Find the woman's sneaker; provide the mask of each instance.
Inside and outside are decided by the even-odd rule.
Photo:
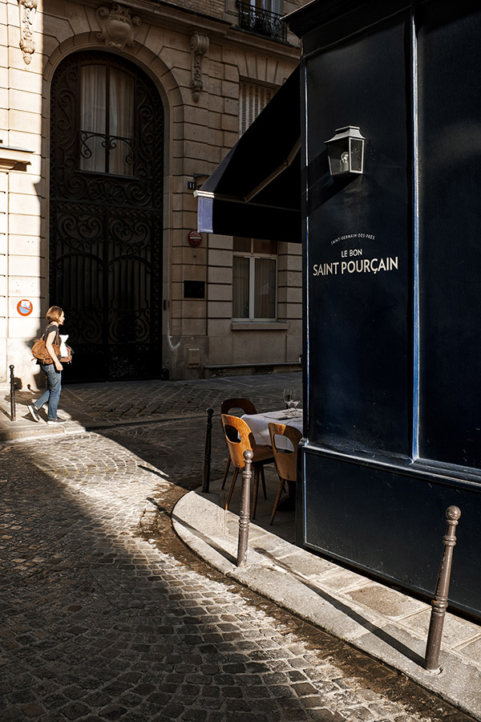
[[[48,424],[52,424],[65,423],[65,420],[58,417],[55,419],[48,419],[47,422]]]
[[[34,406],[36,405],[28,405],[28,408],[30,415],[35,422],[40,422],[41,420],[40,416],[38,414],[38,409]]]

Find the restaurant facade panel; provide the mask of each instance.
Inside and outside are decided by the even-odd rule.
[[[481,212],[477,200],[481,187],[478,134],[481,119],[480,106],[471,89],[481,69],[481,11],[475,2],[361,2],[340,0],[332,3],[316,2],[292,15],[288,22],[302,40],[303,188],[305,305],[305,441],[302,448],[302,482],[299,486],[298,541],[301,545],[428,598],[435,588],[448,506],[461,509],[450,592],[450,606],[472,616],[481,618],[479,517],[481,512],[480,391],[478,324],[481,308],[479,280]]]
[[[35,387],[43,381],[31,359],[30,346],[43,328],[46,309],[53,304],[64,306],[75,361],[67,375],[72,380],[121,379],[150,377],[191,378],[227,373],[298,368],[302,336],[301,247],[287,239],[266,243],[255,235],[197,234],[197,199],[193,195],[299,63],[298,39],[280,22],[280,16],[298,7],[302,2],[261,2],[244,8],[229,0],[166,2],[131,2],[124,4],[44,0],[36,4],[21,1],[3,3],[0,18],[0,379],[5,382],[13,364],[18,385]]]

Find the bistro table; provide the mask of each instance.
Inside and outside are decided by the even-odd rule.
[[[271,446],[270,432],[268,427],[269,423],[277,423],[292,426],[297,429],[302,433],[303,431],[303,412],[301,409],[293,411],[284,409],[282,410],[249,415],[247,414],[241,417],[248,425],[253,433],[256,444],[266,446]],[[282,449],[284,441],[286,449],[291,446],[289,439],[279,439],[279,444],[276,439],[276,446]]]
[[[248,425],[253,433],[256,444],[267,446],[271,446],[271,441],[268,423],[277,423],[293,427],[303,433],[303,413],[302,409],[292,410],[282,410],[250,415],[246,414],[241,417]],[[288,490],[288,494],[280,502],[278,509],[287,511],[295,508],[295,485],[291,482],[287,482]],[[291,441],[284,437],[277,436],[276,441],[276,447],[280,449],[285,449],[290,451],[294,451]]]

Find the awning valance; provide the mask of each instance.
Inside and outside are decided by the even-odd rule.
[[[201,232],[261,238],[280,241],[301,242],[300,121],[300,74],[297,68],[287,80],[210,177],[196,193],[198,200],[198,228]]]

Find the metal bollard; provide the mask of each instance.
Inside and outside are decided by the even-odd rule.
[[[204,463],[203,475],[202,490],[205,493],[209,493],[211,464],[211,448],[212,426],[212,418],[214,411],[211,407],[207,411],[206,436],[205,446]]]
[[[15,393],[15,388],[14,369],[14,365],[10,365],[10,397],[11,419],[12,422],[16,420],[16,414]]]
[[[248,539],[249,535],[250,509],[250,485],[252,474],[252,467],[253,452],[247,449],[244,453],[245,465],[242,477],[242,490],[241,507],[239,521],[239,531],[237,561],[237,566],[244,566],[247,562]]]
[[[445,614],[448,606],[448,597],[454,547],[456,543],[455,528],[461,515],[460,508],[451,505],[446,511],[447,526],[446,533],[443,538],[444,549],[436,586],[435,596],[432,602],[432,610],[426,650],[425,663],[426,671],[437,671],[439,667],[439,658]]]

